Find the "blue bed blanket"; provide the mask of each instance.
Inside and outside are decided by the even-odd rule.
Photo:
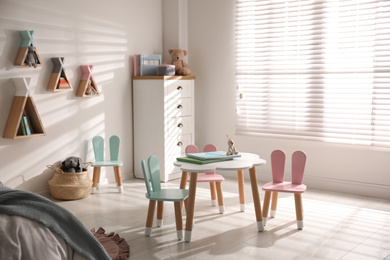
[[[108,260],[110,258],[104,248],[91,232],[83,224],[79,219],[70,212],[46,198],[35,193],[24,191],[11,189],[0,184],[0,214],[25,217],[40,223],[44,225],[53,232],[63,238],[68,245],[82,256],[88,259],[95,260]]]

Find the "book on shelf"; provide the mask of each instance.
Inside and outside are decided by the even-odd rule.
[[[60,77],[58,83],[57,87],[62,89],[65,88],[70,88],[70,86],[68,82],[64,77]]]
[[[22,128],[23,134],[24,135],[31,135],[33,131],[32,130],[30,121],[28,116],[24,115],[23,114],[21,121]]]
[[[178,157],[177,160],[178,161],[203,165],[204,164],[215,163],[225,161],[233,160],[233,158],[226,158],[212,159],[204,160],[188,157]]]
[[[194,153],[187,153],[186,156],[192,158],[200,160],[210,160],[217,159],[221,160],[224,159],[231,159],[239,157],[241,157],[241,155],[240,154],[230,155],[226,155],[228,154],[224,151],[215,151],[213,152]]]
[[[22,115],[21,122],[20,126],[21,125],[23,135],[27,135],[26,130],[25,124],[23,116]]]

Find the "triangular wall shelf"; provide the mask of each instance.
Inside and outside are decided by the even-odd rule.
[[[73,89],[71,85],[65,72],[64,65],[64,57],[57,57],[55,58],[51,58],[52,61],[54,66],[53,69],[48,85],[47,90],[48,91],[54,92],[69,91]]]
[[[96,84],[94,79],[92,75],[92,71],[93,65],[81,65],[82,75],[78,88],[78,90],[76,94],[77,97],[95,97],[100,95]]]
[[[13,78],[14,86],[15,84],[16,91],[15,95],[8,118],[3,135],[4,139],[5,138],[15,139],[24,138],[47,135],[46,134],[36,107],[34,101],[30,95],[29,90],[29,79],[25,78]],[[30,126],[29,128],[31,132],[30,134],[24,134],[25,130],[22,125],[22,121],[24,118],[26,115]]]
[[[34,66],[32,67],[42,66],[42,63],[37,50],[33,42],[33,39],[34,31],[30,30],[31,31],[20,31],[20,34],[22,38],[22,42],[15,60],[14,65],[17,66]]]

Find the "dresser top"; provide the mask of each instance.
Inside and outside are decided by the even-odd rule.
[[[159,80],[163,79],[164,80],[188,80],[195,79],[195,76],[179,76],[173,75],[175,76],[132,76],[133,80]]]

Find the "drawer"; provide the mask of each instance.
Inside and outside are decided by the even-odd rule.
[[[192,138],[193,134],[192,133],[190,134],[185,134],[177,136],[172,136],[168,137],[167,141],[167,145],[165,147],[167,156],[168,155],[173,155],[178,157],[183,153],[185,153],[185,148],[190,144],[192,144]]]
[[[189,116],[193,115],[193,109],[192,98],[183,98],[181,99],[175,99],[167,100],[166,103],[166,116],[170,117],[174,117]]]
[[[168,99],[175,98],[192,97],[193,95],[192,80],[168,80],[166,81],[165,81],[167,92],[166,94]]]
[[[192,134],[194,131],[194,123],[193,116],[186,116],[184,117],[173,117],[168,119],[168,123],[167,130],[169,136],[173,135],[177,136],[187,134]]]
[[[172,117],[189,116],[193,115],[193,113],[192,108],[193,110],[192,98],[182,98],[180,99],[171,99],[166,101],[165,108],[165,116],[168,117]]]

